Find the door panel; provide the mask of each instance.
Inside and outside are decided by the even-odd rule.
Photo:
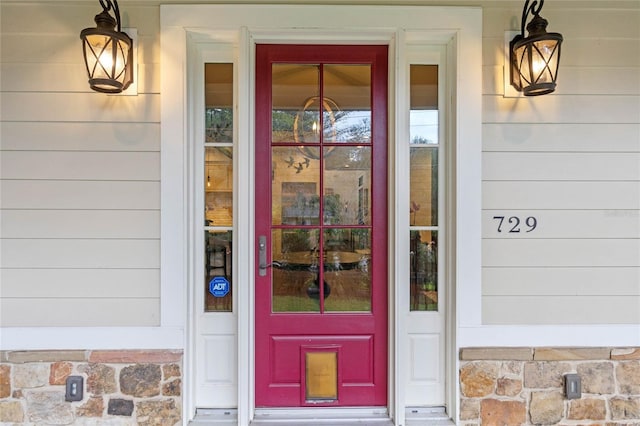
[[[256,226],[258,257],[265,263],[256,265],[256,406],[374,406],[387,404],[387,46],[324,46],[258,45],[256,51]]]

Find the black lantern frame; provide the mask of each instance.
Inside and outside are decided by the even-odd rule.
[[[120,13],[117,0],[98,0],[104,11],[95,16],[96,28],[87,28],[81,31],[80,37],[83,43],[83,53],[88,76],[89,85],[93,90],[104,93],[119,93],[127,89],[133,83],[133,40],[125,33],[121,31],[121,24]],[[115,17],[109,14],[112,9]]]
[[[547,94],[555,91],[563,36],[558,33],[546,33],[548,21],[539,15],[545,0],[534,1],[530,5],[530,0],[526,0],[522,13],[521,26],[521,32],[510,43],[510,82],[513,87],[527,96],[534,96]],[[534,17],[526,26],[528,36],[524,37],[525,22],[530,12]]]

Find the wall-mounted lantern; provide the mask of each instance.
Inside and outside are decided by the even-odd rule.
[[[538,7],[538,0],[534,0],[530,5],[530,0],[526,0],[522,13],[521,28],[521,33],[510,41],[510,83],[517,90],[527,96],[534,96],[547,94],[555,91],[560,57],[560,50],[563,39],[562,35],[558,33],[546,33],[548,21],[539,15],[545,0],[541,0]],[[533,14],[533,18],[526,26],[528,36],[524,37],[525,24],[529,13]]]
[[[80,37],[83,42],[83,51],[90,87],[96,91],[106,93],[119,93],[128,88],[133,81],[133,40],[125,33],[121,31],[121,20],[117,0],[99,0],[104,11],[95,16],[96,28],[87,28],[81,31]],[[110,9],[114,12],[115,18],[109,13]]]

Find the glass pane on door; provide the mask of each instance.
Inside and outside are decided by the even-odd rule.
[[[298,146],[299,147],[281,146],[272,148],[272,221],[274,225],[319,225],[320,211],[320,169],[318,160],[320,151],[318,147]]]
[[[325,142],[371,143],[371,67],[367,64],[328,64],[323,67],[323,84],[325,101],[323,106],[324,130],[324,138]]]
[[[272,282],[272,312],[320,312],[319,262],[318,251],[318,229],[303,229],[289,228],[287,229],[277,229],[272,231],[272,257],[273,261]]]
[[[371,308],[371,275],[370,258],[371,250],[369,229],[363,228],[338,228],[334,229],[325,229],[324,236],[325,246],[334,248],[327,250],[324,254],[324,267],[325,285],[329,285],[329,291],[324,291],[330,295],[325,300],[324,305],[325,311],[356,312],[369,312]]]
[[[368,196],[371,185],[371,146],[340,146],[338,147],[324,147],[324,197],[323,224],[328,225],[370,225],[370,201]]]
[[[319,66],[311,64],[272,64],[272,112],[271,116],[272,130],[272,142],[286,142],[315,143],[319,142],[320,111],[319,94]]]

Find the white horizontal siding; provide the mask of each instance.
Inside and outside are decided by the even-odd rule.
[[[59,238],[112,239],[160,239],[160,212],[156,210],[59,210],[41,209],[37,210],[21,209],[14,210],[3,210],[0,222],[0,234],[5,238],[31,238],[50,239]]]
[[[3,114],[2,119],[6,121],[24,121],[33,122],[35,117],[40,121],[67,122],[130,122],[134,123],[153,122],[159,122],[160,108],[160,100],[159,95],[149,94],[139,94],[135,96],[107,96],[96,92],[90,93],[49,93],[27,92],[4,92],[0,101]]]
[[[2,290],[0,296],[1,322],[3,326],[160,326],[160,110],[159,17],[157,4],[128,6],[123,16],[123,27],[131,26],[137,29],[138,96],[109,96],[89,90],[81,53],[82,49],[79,33],[84,27],[94,27],[93,16],[101,10],[99,4],[30,3],[14,2],[2,4],[2,50],[0,64],[0,107],[2,111],[0,131],[0,234]]]
[[[98,269],[109,268],[121,269],[126,268],[136,269],[159,268],[159,240],[115,239],[11,239],[3,238],[1,244],[3,268],[61,268],[65,269],[80,268],[94,268]]]
[[[521,151],[536,152],[573,152],[577,153],[596,152],[608,153],[621,152],[640,153],[640,127],[637,123],[617,124],[608,123],[604,124],[582,123],[498,123],[483,125],[483,148],[484,152],[517,152]]]
[[[160,147],[160,127],[158,123],[130,123],[126,122],[116,123],[109,122],[103,123],[81,122],[4,122],[0,128],[0,148],[6,151],[17,150],[38,151],[42,150],[47,151],[59,150],[64,151],[159,151]]]
[[[5,180],[0,183],[0,189],[2,193],[2,209],[99,209],[105,210],[114,209],[152,209],[159,210],[159,199],[160,187],[159,182],[152,182],[142,181],[136,182],[114,181],[49,181],[27,180]]]
[[[0,277],[3,283],[1,292],[3,298],[56,298],[91,299],[117,297],[122,299],[151,297],[160,298],[159,275],[159,269],[155,268],[141,269],[114,269],[96,268],[88,269],[34,268],[17,268],[9,269],[5,268],[0,271]]]
[[[614,123],[627,124],[638,123],[640,116],[640,103],[637,96],[613,95],[597,95],[587,96],[577,95],[555,96],[550,95],[546,96],[525,98],[505,98],[501,96],[494,96],[484,95],[483,100],[483,120],[487,123],[596,123],[607,124]]]
[[[612,210],[638,210],[640,205],[640,182],[621,182],[549,181],[485,181],[482,188],[483,194],[483,209],[496,210],[522,209],[551,210],[581,209]]]
[[[1,179],[62,180],[82,180],[89,179],[93,180],[146,181],[158,181],[160,173],[159,152],[73,152],[51,151],[5,151],[0,160],[0,175]]]
[[[483,280],[485,284],[485,296],[603,296],[640,296],[640,267],[605,267],[595,268],[588,266],[586,267],[561,267],[547,268],[525,267],[485,267],[483,271]]]
[[[556,152],[548,153],[534,152],[485,152],[483,158],[484,180],[516,181],[640,181],[640,153],[619,152],[613,153],[605,152],[589,153],[572,152],[568,153]]]
[[[623,239],[555,239],[551,240],[543,239],[483,239],[483,266],[488,267],[635,267],[640,267],[640,238],[635,234],[635,238]]]
[[[510,324],[536,324],[540,325],[555,324],[636,324],[640,323],[640,296],[633,297],[625,296],[556,296],[552,297],[541,295],[536,296],[520,296],[514,297],[508,296],[490,297],[484,298],[482,306],[485,313],[483,319],[486,324],[504,324],[504,318],[511,318]],[[593,341],[593,346],[599,346],[601,342]]]
[[[520,325],[575,324],[631,324],[640,322],[640,48],[640,8],[621,9],[584,4],[578,9],[547,3],[542,14],[549,22],[548,30],[562,33],[564,37],[557,90],[552,95],[529,98],[503,98],[504,31],[516,29],[522,10],[512,5],[485,10],[483,49],[483,215],[482,222],[483,248],[482,321],[486,324]],[[510,232],[509,218],[514,223],[519,220],[521,232]],[[537,226],[529,233],[526,218],[536,218]],[[496,216],[505,218],[500,233]]]
[[[82,299],[62,298],[24,298],[20,299],[4,298],[0,300],[0,325],[7,327],[37,327],[41,326],[54,327],[72,326],[83,327],[128,326],[135,324],[142,326],[153,326],[158,324],[160,316],[158,299],[150,298],[121,298],[116,293],[109,298]]]

